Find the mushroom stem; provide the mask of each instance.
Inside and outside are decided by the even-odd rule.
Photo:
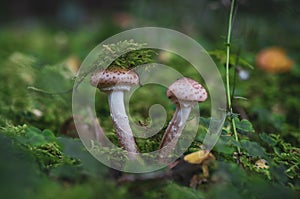
[[[180,129],[181,128],[180,134],[181,132],[184,127],[189,115],[191,111],[191,109],[193,105],[189,103],[180,103],[180,109],[179,116],[181,121],[178,125]]]
[[[162,149],[160,156],[163,158],[165,158],[170,155],[176,146],[176,145],[184,127],[193,106],[193,104],[186,102],[181,102],[179,103],[181,104],[177,105],[175,113],[167,128],[163,138],[163,140],[160,146],[160,149]]]
[[[115,130],[118,136],[118,139],[121,145],[125,150],[129,152],[129,159],[133,159],[137,156],[130,153],[138,153],[138,152],[132,131],[130,127],[128,117],[125,110],[124,101],[124,91],[122,90],[115,90],[113,91],[108,93],[108,99],[110,108],[110,112],[114,127]]]
[[[174,114],[171,120],[168,125],[168,127],[167,127],[159,147],[160,149],[167,145],[167,143],[169,143],[172,139],[173,138],[170,133],[172,126],[174,126],[174,124],[177,119],[179,108],[180,110],[179,106],[176,106],[176,109]]]

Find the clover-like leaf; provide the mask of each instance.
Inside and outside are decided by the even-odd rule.
[[[244,134],[249,133],[253,133],[255,131],[253,127],[253,126],[250,121],[246,120],[247,119],[240,120],[237,118],[235,118],[236,126],[237,129],[239,133]]]

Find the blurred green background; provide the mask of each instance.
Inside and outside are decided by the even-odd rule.
[[[217,177],[222,177],[223,181],[219,184],[213,180],[197,189],[193,189],[171,181],[153,183],[145,182],[138,185],[131,183],[118,185],[112,171],[96,161],[85,151],[77,137],[72,121],[71,92],[65,92],[73,87],[75,73],[83,60],[94,47],[107,38],[122,31],[136,27],[155,26],[173,29],[186,34],[196,40],[209,52],[219,52],[211,55],[225,78],[225,40],[227,32],[230,4],[230,0],[190,0],[186,1],[172,0],[159,1],[131,0],[88,0],[84,1],[74,0],[44,0],[12,0],[0,2],[0,143],[0,198],[100,198],[190,198],[234,198],[275,198],[299,196],[299,159],[300,121],[300,24],[300,2],[295,0],[241,0],[237,2],[235,13],[231,48],[234,58],[231,62],[231,82],[236,95],[247,99],[233,99],[233,108],[240,120],[248,119],[256,133],[241,132],[241,136],[262,146],[268,157],[276,157],[283,161],[275,166],[271,172],[273,184],[269,184],[269,179],[263,173],[250,170],[251,166],[240,167],[236,165],[231,153],[219,148],[215,151],[219,166],[212,169]],[[258,67],[255,60],[259,50],[276,45],[285,50],[287,57],[293,61],[292,69],[284,73],[271,73]],[[154,94],[151,88],[144,88],[133,97],[130,111],[135,122],[147,120],[147,111],[151,104],[156,103],[155,95],[165,95],[165,88],[157,89]],[[195,75],[191,69],[181,69],[187,63],[174,55],[157,58],[161,61],[176,68],[180,68],[184,74],[191,77]],[[100,104],[97,111],[104,129],[110,134],[114,134],[109,116],[108,104]],[[170,119],[175,109],[167,98],[163,103]],[[210,105],[207,101],[201,107],[204,119],[209,117]],[[63,92],[63,94],[51,95],[31,90],[27,87],[34,87],[50,92]],[[250,75],[246,80],[240,77],[240,69]],[[106,99],[106,94],[97,93],[97,98]],[[151,91],[153,97],[140,98]],[[257,159],[253,158],[246,163],[254,163]],[[260,152],[255,157],[265,157]],[[269,142],[263,144],[262,137]],[[280,138],[271,137],[278,134]],[[246,153],[251,154],[245,146]],[[252,70],[248,65],[254,66]]]

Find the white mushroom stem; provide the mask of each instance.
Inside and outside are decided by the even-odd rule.
[[[138,153],[138,152],[132,131],[130,127],[128,117],[125,110],[124,101],[124,90],[114,90],[108,93],[108,99],[110,108],[110,112],[114,127],[115,130],[118,136],[119,141],[121,145],[125,150],[129,152],[129,158],[132,158],[131,159],[136,157],[136,155],[130,153],[130,152],[134,153]]]
[[[167,128],[163,138],[163,140],[160,146],[161,150],[161,152],[160,156],[163,158],[167,158],[175,148],[177,143],[180,136],[191,111],[192,108],[195,104],[195,102],[180,102],[180,105],[177,105],[175,113]]]

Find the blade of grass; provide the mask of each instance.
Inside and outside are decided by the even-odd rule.
[[[226,43],[226,88],[227,98],[228,108],[231,116],[233,114],[231,98],[230,89],[229,65],[230,59],[230,46],[231,38],[232,26],[233,16],[234,12],[235,0],[232,0],[231,3],[230,13],[229,18],[228,25],[228,29]],[[233,117],[230,117],[230,118],[232,125],[233,132],[234,132],[235,139],[238,143],[239,140],[237,132],[236,127],[235,121]],[[240,147],[237,147],[238,153],[240,153]]]

